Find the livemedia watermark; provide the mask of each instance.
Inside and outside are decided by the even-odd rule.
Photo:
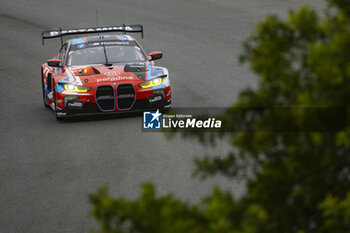
[[[216,132],[245,132],[249,131],[270,132],[337,132],[347,130],[348,122],[348,110],[344,108],[304,107],[282,107],[264,108],[261,107],[257,108],[176,108],[166,112],[160,110],[148,111],[143,111],[142,126],[142,131],[147,132],[178,131]],[[256,126],[263,124],[270,126],[265,128]],[[240,121],[240,125],[235,123]]]

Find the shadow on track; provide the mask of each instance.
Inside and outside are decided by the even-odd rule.
[[[142,116],[142,112],[135,112],[129,113],[131,112],[124,112],[126,113],[108,114],[103,114],[91,115],[79,116],[75,116],[59,119],[58,118],[58,122],[67,123],[71,123],[89,121],[95,121],[112,120],[124,118],[136,117],[140,117]]]

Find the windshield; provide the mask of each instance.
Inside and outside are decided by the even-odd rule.
[[[109,42],[100,42],[72,45],[68,54],[66,66],[71,66],[78,65],[101,64],[106,64],[106,57],[107,55],[108,63],[136,62],[144,61],[146,60],[145,56],[141,50],[134,41],[111,41]],[[105,46],[106,56],[105,55],[103,46],[104,48]]]

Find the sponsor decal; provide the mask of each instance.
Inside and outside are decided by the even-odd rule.
[[[130,45],[130,42],[128,41],[106,41],[104,42],[100,42],[102,46],[103,45]]]
[[[88,47],[92,47],[106,45],[128,45],[132,44],[128,41],[106,41],[102,42],[98,42],[92,43],[87,44]],[[85,47],[81,47],[77,46],[76,48],[83,48]]]
[[[132,80],[134,79],[133,76],[118,76],[116,77],[108,77],[97,79],[97,83],[101,82],[105,82],[109,81],[114,82],[112,81],[128,80]]]
[[[79,108],[83,107],[83,103],[81,102],[68,102],[68,106],[71,107],[79,107]]]
[[[150,101],[148,102],[152,103],[163,99],[162,98],[161,96],[157,96],[148,100]]]
[[[105,27],[91,28],[73,29],[64,30],[58,31],[50,31],[50,35],[53,36],[57,36],[62,34],[73,33],[77,33],[94,32],[98,32],[115,30],[119,30],[123,31],[125,29],[126,32],[127,31],[134,31],[134,29],[132,27],[128,26],[122,27],[124,26],[113,26],[111,27]]]
[[[80,44],[76,47],[81,48],[85,48],[86,46],[86,44]]]

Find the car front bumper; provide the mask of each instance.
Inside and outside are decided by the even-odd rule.
[[[134,96],[125,96],[130,99],[130,103],[121,107],[121,102],[126,100],[116,95],[112,99],[111,95],[108,100],[96,95],[96,93],[59,93],[56,94],[56,113],[57,117],[67,117],[83,115],[97,115],[102,114],[123,113],[157,109],[165,110],[171,108],[171,91],[169,86],[164,88],[156,89],[139,92],[136,92]]]

